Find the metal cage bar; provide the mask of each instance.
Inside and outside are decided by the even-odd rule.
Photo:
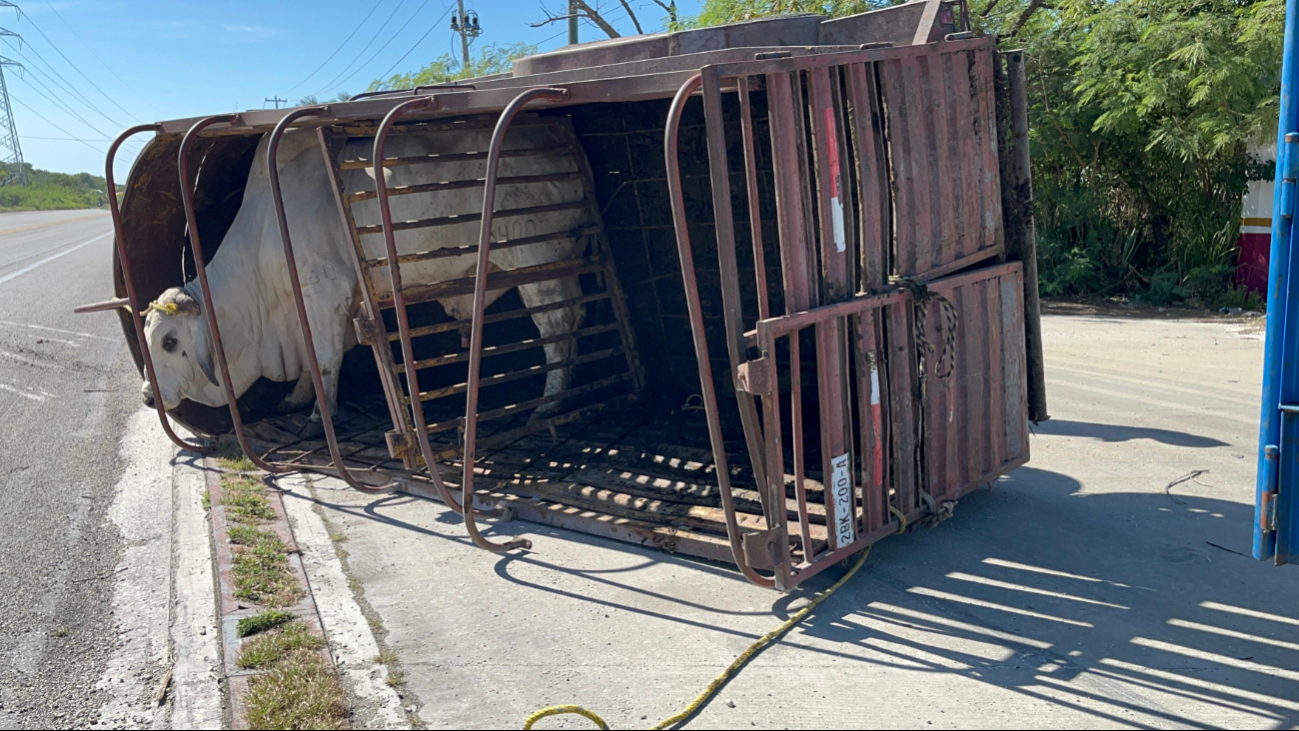
[[[701,394],[706,416],[727,532],[733,558],[741,572],[754,584],[768,588],[775,587],[775,580],[760,575],[749,565],[742,543],[731,486],[726,451],[711,368],[702,310],[694,266],[681,180],[679,154],[679,127],[686,100],[703,85],[703,75],[695,75],[685,82],[677,92],[669,111],[665,129],[665,159],[669,192],[693,341],[701,386]]]
[[[279,143],[284,133],[292,123],[301,118],[328,114],[328,106],[318,106],[297,110],[283,118],[272,132],[268,143],[267,166],[274,207],[296,308],[305,344],[305,357],[316,393],[316,402],[334,468],[340,478],[356,490],[370,494],[380,494],[395,491],[399,486],[395,480],[380,486],[369,486],[356,479],[344,463],[334,425],[332,411],[324,385],[305,302],[286,216],[280,181],[277,156]]]
[[[113,170],[116,153],[125,140],[141,132],[150,131],[157,133],[163,129],[159,124],[146,124],[132,127],[122,132],[112,143],[107,153],[105,175],[106,187],[113,227],[115,248],[127,294],[130,317],[134,326],[146,376],[151,384],[157,384],[156,374],[144,331],[144,312],[136,292],[124,235]],[[191,444],[176,434],[171,425],[161,398],[155,392],[154,404],[164,431],[174,444],[183,449],[200,453],[212,452],[212,446]]]
[[[194,268],[198,275],[198,286],[203,295],[203,310],[207,317],[208,328],[212,330],[212,344],[218,366],[221,370],[221,387],[226,396],[226,404],[230,409],[230,421],[240,448],[258,468],[274,474],[294,472],[297,468],[266,462],[249,443],[234,386],[230,379],[230,363],[226,356],[225,344],[221,340],[221,326],[217,321],[216,306],[212,299],[212,289],[207,280],[207,257],[203,256],[203,245],[198,232],[198,217],[194,212],[194,192],[189,188],[189,147],[203,130],[215,124],[238,121],[239,114],[219,114],[196,121],[180,142],[180,150],[177,154],[177,166],[180,172],[180,198],[185,210],[185,221],[189,228],[189,242],[194,251]]]
[[[491,244],[491,228],[494,211],[501,148],[512,119],[526,104],[535,99],[563,99],[568,93],[566,89],[538,87],[526,90],[519,94],[503,110],[492,135],[486,160],[483,205],[480,217],[480,228],[473,298],[465,413],[463,432],[463,455],[462,502],[471,504],[474,493],[474,466],[478,415],[477,410],[480,383],[483,337],[483,322],[488,281],[488,260]],[[531,548],[531,542],[526,539],[516,539],[497,544],[482,536],[472,515],[466,515],[466,528],[477,546],[493,552],[502,552],[520,548]],[[376,160],[380,158],[376,149]]]

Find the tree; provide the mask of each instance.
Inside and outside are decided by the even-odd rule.
[[[1250,157],[1250,147],[1275,134],[1284,12],[1283,0],[969,0],[974,29],[1002,37],[1002,48],[1024,47],[1030,84],[1030,127],[1042,290],[1048,294],[1129,293],[1160,301],[1190,296],[1206,303],[1239,296],[1231,285],[1241,198],[1248,180],[1271,177],[1268,162]],[[784,12],[814,12],[841,15],[871,10],[891,3],[854,0],[706,0],[698,16],[686,22],[706,26]]]
[[[558,22],[565,22],[571,17],[575,16],[580,19],[587,20],[595,25],[610,38],[622,37],[601,11],[583,0],[568,0],[566,13],[555,13],[541,6],[546,18],[539,22],[531,24],[535,28]],[[651,0],[666,12],[665,25],[670,30],[675,30],[682,26],[674,0]],[[645,32],[639,19],[628,0],[619,0],[619,7],[624,10],[635,28],[637,35]]]
[[[374,80],[366,91],[413,88],[417,86],[432,85],[455,80],[509,72],[515,59],[536,53],[536,46],[524,43],[493,45],[482,48],[476,58],[471,58],[468,67],[450,54],[443,54],[419,70],[412,73],[394,75],[387,79]]]

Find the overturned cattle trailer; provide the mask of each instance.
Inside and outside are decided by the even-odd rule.
[[[179,120],[127,130],[108,157],[129,134],[153,132],[113,208],[117,239],[115,274],[124,332],[144,376],[154,379],[139,312],[165,289],[199,276],[228,411],[186,402],[162,416],[201,435],[233,434],[251,458],[269,471],[312,470],[334,474],[365,491],[403,490],[445,501],[484,548],[503,551],[525,542],[495,543],[479,531],[476,518],[503,514],[735,564],[754,583],[786,589],[906,526],[950,517],[955,500],[1028,461],[1028,420],[1044,418],[1026,145],[1020,57],[968,32],[964,3],[929,0],[837,20],[805,15],[590,44],[517,61],[511,75],[362,96],[344,103]],[[329,276],[300,262],[311,241],[293,240],[275,152],[287,135],[305,133],[323,161],[339,225],[346,231],[359,281],[358,347],[343,361],[337,411],[321,403],[321,436],[305,414],[278,415],[273,408],[288,386],[261,381],[235,401],[220,330],[202,263],[212,260],[240,207],[257,148],[266,144],[277,227],[261,245],[282,249],[290,264],[294,309],[307,342],[320,342],[307,313],[312,277]],[[313,356],[305,364],[320,394],[325,374]]]

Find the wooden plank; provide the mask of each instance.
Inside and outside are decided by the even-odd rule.
[[[890,355],[888,364],[890,376],[890,434],[892,442],[894,484],[900,509],[907,514],[917,505],[917,482],[915,415],[915,368],[916,364],[912,331],[912,309],[909,303],[902,303],[889,308],[890,327],[888,332]]]
[[[1007,428],[1007,458],[1012,460],[1028,454],[1028,428],[1027,383],[1023,322],[1022,273],[1016,272],[1000,278],[1002,331],[1002,359],[1005,384],[1005,397],[1003,403],[1005,424]]]
[[[1005,461],[1007,454],[1007,440],[1004,404],[1007,399],[1004,380],[1004,354],[1002,346],[1002,338],[1014,335],[1002,332],[1001,313],[1004,307],[1001,298],[1000,281],[996,278],[991,278],[982,284],[986,300],[986,306],[982,315],[987,335],[984,349],[986,353],[988,388],[988,416],[989,452],[984,464],[990,469],[998,467]]]

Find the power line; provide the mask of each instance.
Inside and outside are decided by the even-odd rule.
[[[98,114],[116,127],[127,127],[105,113],[98,106],[91,102],[69,82],[31,45],[26,48],[52,72],[55,77],[62,81],[61,89],[65,91],[73,98],[83,104],[89,109]],[[30,60],[20,52],[15,51],[16,55],[25,60]],[[33,70],[43,73],[38,67],[32,65]],[[46,78],[55,83],[47,73]]]
[[[311,96],[316,96],[335,87],[336,82],[346,74],[352,67],[364,54],[384,30],[392,19],[404,4],[406,0],[401,0],[398,4],[366,45],[359,51],[354,59],[335,77],[322,88]]]
[[[377,10],[381,3],[377,2],[372,5],[370,11],[356,26],[346,39],[315,69],[305,78],[286,91],[286,93],[290,93],[301,86],[313,77],[331,61],[356,34],[364,24],[373,14]]]
[[[51,95],[48,96],[32,86],[34,92],[67,114],[96,132],[101,135],[107,137],[108,134],[97,128],[62,102],[52,98],[54,93],[42,82],[34,76],[29,79],[21,76],[19,78],[30,85],[33,80],[43,89]]]
[[[391,34],[388,40],[368,59],[350,75],[340,83],[340,85],[345,83],[358,74],[378,57],[392,42],[400,33],[404,31],[419,13],[428,5],[431,0],[425,0],[424,2],[401,27],[395,33]]]
[[[72,62],[29,16],[24,16],[27,20],[56,52],[96,90],[115,106],[116,106],[133,119],[139,120],[127,110],[119,104],[96,84],[73,62]]]
[[[380,78],[381,81],[389,77],[393,70],[398,66],[432,33],[447,16],[451,11],[451,7],[449,4],[442,16],[430,26],[428,30],[417,40],[415,44],[384,73]]]
[[[18,97],[13,97],[13,101],[23,107],[66,135],[73,137],[72,133],[69,132],[21,101]],[[102,154],[106,154],[106,150],[95,147],[86,141],[82,140],[83,144]]]
[[[140,94],[115,72],[110,65],[105,62],[94,50],[94,49],[81,38],[72,25],[68,23],[55,6],[47,0],[45,0],[45,3],[82,44],[102,66],[130,91],[134,95],[156,112],[160,112],[149,100]]]

